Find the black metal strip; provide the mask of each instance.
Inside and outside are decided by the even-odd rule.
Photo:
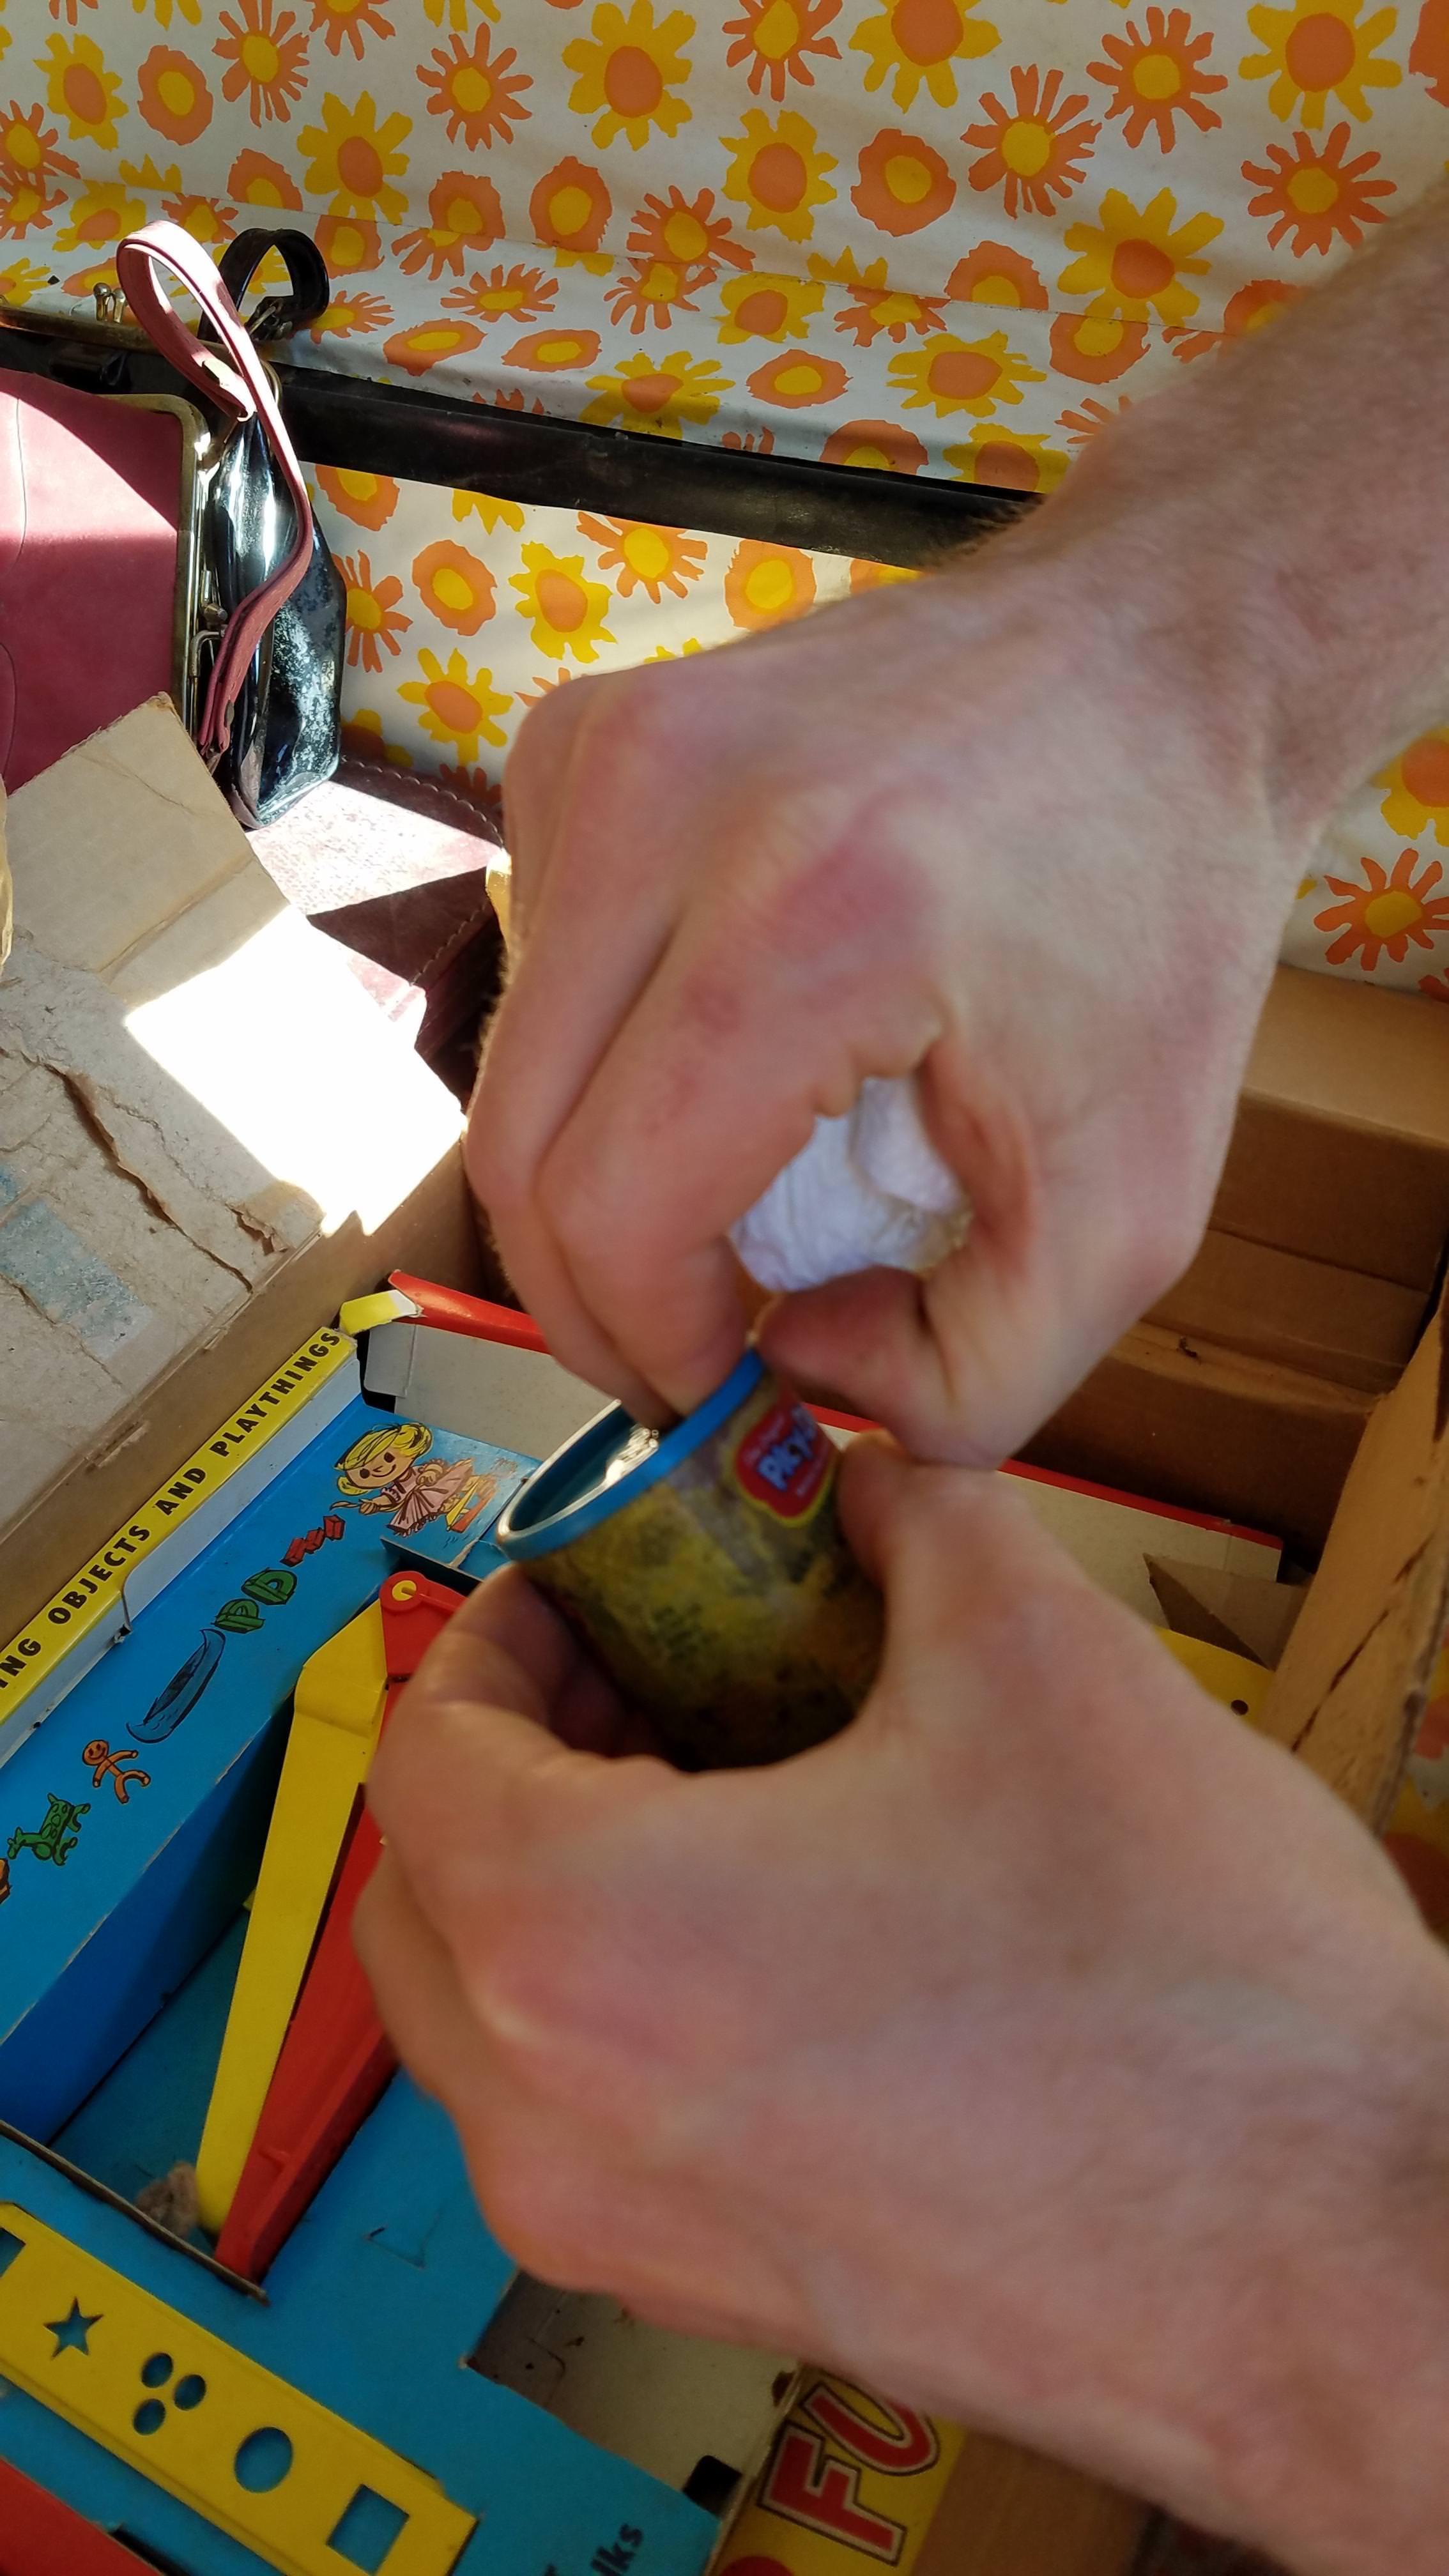
[[[158,2243],[203,2268],[223,2284],[262,2305],[271,2305],[265,2291],[257,2284],[217,2261],[215,2257],[172,2233],[142,2210],[50,2147],[0,2117],[0,2138],[32,2155],[89,2196],[124,2216]]]
[[[838,466],[580,424],[284,364],[277,367],[285,417],[299,453],[310,461],[485,492],[519,502],[611,512],[694,529],[907,565],[927,562],[1016,520],[1035,496],[878,470]]]

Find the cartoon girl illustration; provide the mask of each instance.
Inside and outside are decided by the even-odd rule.
[[[404,1423],[371,1431],[354,1442],[338,1463],[339,1489],[366,1513],[389,1512],[391,1530],[400,1537],[412,1537],[431,1520],[442,1518],[453,1533],[465,1531],[497,1491],[499,1478],[479,1471],[473,1459],[426,1461],[434,1435],[420,1423]]]

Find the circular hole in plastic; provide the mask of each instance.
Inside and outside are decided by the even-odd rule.
[[[1247,1716],[1249,1712],[1249,1703],[1245,1700],[1240,1698],[1232,1700],[1231,1705],[1232,1712],[1241,1716]]]
[[[190,2411],[199,2405],[206,2395],[206,2381],[200,2376],[193,2373],[186,2376],[179,2382],[174,2393],[174,2402],[179,2411]]]
[[[147,2359],[142,2366],[140,2375],[144,2386],[153,2389],[164,2386],[171,2378],[174,2367],[173,2359],[165,2353],[155,2353]]]
[[[262,2494],[273,2492],[284,2480],[293,2466],[293,2446],[285,2433],[278,2428],[265,2426],[250,2434],[239,2447],[234,2462],[234,2474],[238,2483],[249,2493]]]
[[[153,2398],[142,2402],[135,2412],[133,2419],[134,2430],[141,2435],[150,2435],[159,2430],[166,2418],[167,2409],[160,2400]]]

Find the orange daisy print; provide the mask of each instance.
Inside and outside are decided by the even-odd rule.
[[[361,552],[355,562],[349,557],[339,558],[339,567],[347,589],[348,664],[376,673],[383,669],[383,651],[395,657],[402,651],[398,638],[410,627],[412,620],[396,608],[402,596],[402,581],[390,574],[375,580],[368,556]]]
[[[850,333],[857,347],[869,347],[882,333],[899,347],[909,332],[920,338],[943,327],[945,296],[926,296],[891,288],[884,256],[859,273],[849,251],[833,274],[846,287],[847,299],[836,316],[836,330]],[[827,274],[823,262],[816,267],[817,276]],[[852,274],[842,274],[847,263]]]
[[[827,464],[849,466],[861,470],[892,471],[916,475],[928,462],[928,452],[922,441],[898,422],[861,418],[843,425],[829,435],[821,451],[821,461]]]
[[[658,606],[666,593],[683,599],[690,583],[698,579],[708,556],[705,541],[674,528],[622,518],[601,518],[581,512],[578,518],[579,533],[600,548],[599,571],[618,574],[614,587],[622,599],[642,588],[652,603]]]
[[[334,56],[339,55],[344,41],[349,42],[355,59],[362,60],[366,34],[388,39],[394,32],[391,22],[382,15],[374,0],[313,0],[312,35],[324,31],[327,50]]]
[[[1266,326],[1305,291],[1287,280],[1253,280],[1238,289],[1225,306],[1222,331],[1216,332],[1180,324],[1166,326],[1163,336],[1178,359],[1187,363]]]
[[[573,371],[595,362],[600,354],[600,335],[592,330],[555,326],[526,335],[505,352],[503,363],[537,372],[557,373]],[[507,404],[507,397],[501,394],[498,398],[500,406]],[[521,396],[509,407],[522,408]],[[542,410],[545,406],[536,401],[533,409]]]
[[[231,209],[195,193],[173,193],[163,201],[161,212],[166,219],[176,224],[216,255],[234,235],[235,217]],[[165,175],[166,183],[174,187],[180,176],[179,169],[173,166]]]
[[[1115,380],[1140,360],[1147,350],[1147,330],[1144,323],[1064,313],[1057,316],[1050,329],[1049,347],[1052,366],[1057,373],[1082,381],[1101,384]]]
[[[140,65],[138,77],[140,114],[148,125],[178,145],[195,141],[211,122],[214,107],[211,92],[202,69],[181,53],[157,45]]]
[[[1118,396],[1115,415],[1109,406],[1092,397],[1085,397],[1077,409],[1063,411],[1056,425],[1068,438],[1073,447],[1080,448],[1103,427],[1132,408],[1130,397]]]
[[[1330,890],[1344,900],[1313,917],[1316,930],[1338,933],[1325,951],[1325,963],[1337,966],[1358,955],[1364,974],[1374,973],[1383,952],[1397,965],[1406,959],[1410,942],[1425,950],[1432,947],[1434,933],[1449,928],[1449,897],[1436,897],[1433,891],[1444,873],[1438,860],[1420,861],[1417,849],[1403,850],[1390,875],[1368,854],[1360,859],[1366,882],[1362,885],[1327,874],[1324,879]]]
[[[486,275],[476,271],[465,286],[457,287],[441,299],[445,309],[461,312],[484,324],[504,318],[519,322],[534,320],[546,314],[558,295],[557,281],[547,277],[541,269],[517,263],[507,270],[499,263]]]
[[[399,485],[393,477],[358,470],[321,466],[316,469],[317,483],[323,494],[341,514],[355,524],[375,532],[381,529],[393,515],[399,499]]]
[[[1440,847],[1449,847],[1449,725],[1417,737],[1386,770],[1378,774],[1374,783],[1388,791],[1381,809],[1387,825],[1402,838],[1419,837],[1431,829]]]
[[[1210,32],[1194,38],[1187,9],[1173,8],[1169,16],[1160,6],[1147,8],[1145,34],[1130,20],[1121,36],[1106,32],[1100,41],[1108,61],[1088,64],[1089,76],[1105,84],[1114,94],[1107,110],[1108,121],[1124,118],[1123,135],[1129,147],[1136,148],[1154,127],[1159,150],[1169,152],[1177,139],[1173,118],[1183,114],[1201,132],[1221,125],[1220,113],[1204,104],[1207,97],[1226,88],[1226,77],[1203,69],[1214,42]]]
[[[307,38],[298,28],[294,10],[276,7],[275,0],[239,0],[239,16],[220,11],[220,25],[225,32],[212,50],[229,66],[222,80],[223,97],[233,103],[247,93],[251,120],[255,126],[269,120],[289,121],[293,102],[304,93]]]
[[[228,173],[227,186],[230,197],[237,203],[299,212],[303,205],[302,195],[295,182],[282,164],[252,148],[246,148],[235,158]]]
[[[811,319],[823,306],[824,290],[822,284],[808,282],[785,272],[752,271],[724,283],[719,298],[722,317],[718,334],[721,344],[732,345],[751,337],[779,341],[789,338],[807,338]]]
[[[889,128],[878,133],[860,152],[858,182],[851,192],[852,202],[860,213],[877,228],[898,237],[917,232],[946,213],[954,201],[957,187],[942,156],[923,140]]]
[[[436,365],[464,354],[481,344],[482,332],[471,323],[441,317],[409,326],[393,334],[383,345],[382,354],[386,362],[413,376],[420,376]]]
[[[1161,190],[1140,210],[1120,190],[1108,189],[1101,202],[1098,225],[1078,223],[1066,227],[1063,246],[1077,256],[1057,280],[1062,293],[1092,296],[1089,312],[1093,318],[1180,323],[1195,313],[1199,299],[1184,279],[1208,274],[1209,260],[1197,255],[1224,229],[1221,220],[1203,211],[1178,224],[1176,200],[1169,190]]]
[[[971,185],[980,194],[1001,186],[1006,214],[1014,218],[1023,211],[1051,216],[1057,202],[1071,194],[1083,179],[1086,162],[1101,130],[1099,121],[1084,120],[1080,112],[1090,104],[1085,94],[1062,96],[1063,76],[1056,68],[1043,75],[1036,67],[1013,67],[1011,74],[1015,113],[990,92],[982,96],[983,121],[967,129],[962,139],[983,152],[968,172]]]
[[[648,194],[635,216],[627,240],[627,249],[643,258],[675,263],[690,275],[691,283],[711,284],[725,262],[743,271],[750,266],[751,253],[734,239],[731,219],[723,212],[715,213],[714,191],[705,188],[689,201],[677,186],[671,186],[667,199]]]
[[[952,300],[1037,310],[1047,309],[1049,300],[1046,288],[1031,260],[1008,246],[986,240],[956,264],[947,282],[946,296]]]
[[[43,175],[39,180],[23,179],[6,170],[0,177],[0,239],[23,239],[30,230],[48,228],[53,213],[67,201],[64,188],[47,188]]]
[[[605,272],[611,263],[599,249],[612,209],[612,199],[602,173],[570,155],[545,174],[532,191],[528,209],[536,238],[543,246],[553,248],[560,265],[577,260],[596,272]]]
[[[671,262],[654,259],[631,261],[623,277],[607,291],[606,300],[612,320],[620,327],[627,321],[633,334],[639,335],[649,322],[657,328],[667,328],[674,313],[697,310],[687,272]]]
[[[412,562],[412,579],[424,603],[445,627],[459,634],[472,635],[495,614],[496,586],[494,575],[478,557],[453,540],[439,540],[425,547]]]
[[[814,79],[810,56],[839,59],[839,45],[822,31],[839,16],[841,0],[742,0],[742,15],[723,22],[722,35],[734,39],[725,56],[729,67],[749,62],[748,83],[753,94],[760,95],[766,87],[776,104],[784,99],[787,77],[811,87]]]
[[[1440,976],[1432,975],[1421,978],[1418,989],[1423,995],[1434,1000],[1449,1003],[1449,976]]]
[[[788,350],[769,359],[748,378],[749,390],[758,400],[789,409],[806,408],[836,398],[850,383],[845,366],[832,359],[817,356],[807,350]]]
[[[1335,127],[1319,150],[1303,130],[1294,135],[1292,150],[1272,142],[1265,145],[1268,167],[1243,162],[1241,175],[1255,183],[1261,192],[1249,201],[1249,214],[1272,221],[1268,244],[1273,249],[1289,234],[1295,258],[1311,250],[1327,255],[1337,239],[1352,250],[1362,242],[1365,226],[1386,221],[1384,209],[1374,201],[1395,193],[1394,182],[1366,175],[1379,166],[1380,154],[1369,149],[1348,162],[1342,158],[1352,130],[1346,122]]]
[[[316,244],[333,276],[346,276],[375,270],[382,261],[382,244],[377,224],[364,216],[329,214],[318,217],[315,227]]]
[[[394,318],[392,307],[383,298],[365,291],[333,298],[324,312],[311,327],[309,335],[316,346],[327,337],[345,338],[379,332],[390,327]]]
[[[1449,0],[1425,0],[1408,60],[1410,71],[1426,80],[1429,97],[1441,105],[1449,107]]]
[[[491,148],[495,139],[513,140],[513,126],[533,113],[522,101],[522,93],[533,84],[530,74],[512,71],[517,49],[509,47],[493,57],[487,28],[480,25],[469,48],[458,34],[450,39],[450,49],[434,48],[431,57],[437,71],[418,66],[418,79],[435,94],[428,101],[430,113],[446,118],[447,141],[454,143],[461,136],[468,149]]]
[[[725,605],[734,624],[742,629],[759,631],[801,614],[813,604],[816,594],[815,572],[807,555],[793,547],[745,539],[737,547],[726,574],[724,589]]]
[[[398,238],[393,251],[405,273],[416,274],[425,267],[434,283],[445,273],[461,275],[465,255],[477,255],[491,247],[505,232],[505,219],[496,186],[485,176],[447,171],[436,181],[428,197],[429,223]]]

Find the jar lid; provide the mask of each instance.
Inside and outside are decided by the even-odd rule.
[[[490,1535],[500,1552],[513,1561],[524,1561],[569,1545],[672,1473],[746,1398],[764,1374],[764,1364],[751,1348],[714,1393],[664,1435],[633,1464],[618,1470],[617,1463],[640,1427],[622,1404],[610,1405],[545,1461],[511,1501]]]

